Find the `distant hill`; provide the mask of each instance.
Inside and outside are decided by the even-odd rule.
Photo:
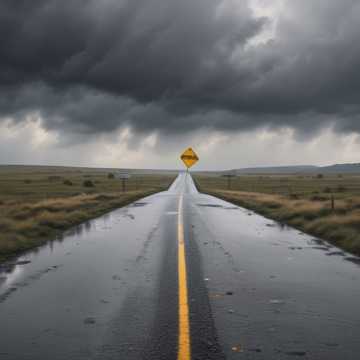
[[[306,166],[288,166],[266,167],[261,167],[245,168],[233,170],[238,174],[275,174],[273,173],[280,174],[291,174],[298,173],[311,172],[315,172],[320,168],[316,166],[308,166],[304,165]]]
[[[290,166],[258,167],[242,168],[223,171],[205,171],[197,170],[191,172],[211,176],[217,176],[230,173],[239,175],[244,174],[321,174],[338,174],[342,173],[347,174],[360,174],[360,163],[349,163],[345,164],[336,164],[328,166],[314,166],[310,165]],[[118,171],[120,170],[129,172],[131,174],[176,174],[180,171],[184,171],[185,170],[165,169],[141,169],[107,168],[86,167],[66,166],[53,166],[31,165],[0,165],[0,172],[16,171],[25,172],[32,172],[36,171],[40,172],[44,171],[46,172],[50,171],[57,172],[68,171],[79,172],[84,171],[105,172]]]
[[[137,174],[141,175],[150,174],[169,175],[176,174],[180,171],[179,170],[167,169],[140,169],[118,168],[113,168],[87,167],[65,166],[31,165],[0,165],[0,172],[12,172],[16,171],[21,172],[47,172],[51,171],[55,173],[67,171],[68,172],[91,172],[98,173],[96,172],[104,173],[108,172],[125,171],[131,174]]]
[[[237,174],[288,174],[311,173],[322,173],[327,174],[336,173],[360,173],[360,163],[351,163],[349,164],[338,164],[327,166],[313,166],[309,165],[299,166],[287,166],[265,167],[259,167],[236,169],[232,171]]]
[[[324,167],[320,167],[321,171],[324,173],[360,173],[360,163],[354,163],[352,164],[337,164],[329,166]]]

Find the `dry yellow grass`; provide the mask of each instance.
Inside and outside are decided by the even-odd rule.
[[[149,194],[154,192],[154,190],[148,190],[146,191],[134,191],[126,193],[121,193],[80,195],[71,197],[49,199],[31,203],[22,203],[10,201],[1,203],[0,210],[1,215],[0,222],[0,260],[3,260],[21,251],[26,250],[41,244],[45,241],[53,238],[62,231],[89,219],[95,217],[113,209],[127,204]]]
[[[113,176],[112,170],[100,169],[46,167],[0,166],[0,261],[20,252],[41,244],[53,238],[68,228],[122,206],[154,192],[165,190],[175,178],[176,174],[133,174],[126,184],[126,192],[122,192],[121,182]],[[84,186],[84,180],[91,180],[93,187]]]

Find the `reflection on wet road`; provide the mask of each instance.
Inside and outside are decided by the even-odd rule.
[[[202,262],[216,327],[224,351],[228,359],[238,359],[240,351],[242,359],[287,359],[293,356],[311,359],[356,359],[360,350],[358,339],[360,328],[360,313],[357,308],[360,297],[360,267],[348,260],[354,260],[326,243],[290,228],[281,226],[274,222],[245,209],[234,207],[224,201],[199,194],[197,203],[193,205],[193,223],[195,227],[195,237],[202,253]]]
[[[177,359],[178,334],[177,233],[179,196],[183,194],[183,221],[186,258],[192,359],[289,359],[293,358],[316,359],[357,359],[359,351],[360,314],[358,307],[360,296],[360,268],[358,258],[348,255],[324,242],[223,201],[197,192],[190,176],[181,173],[169,190],[146,198],[129,206],[112,212],[71,230],[61,238],[0,266],[0,359]]]

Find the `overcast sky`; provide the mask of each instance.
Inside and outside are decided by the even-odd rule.
[[[204,0],[0,0],[0,163],[15,164],[42,164],[146,168],[181,168],[178,156],[187,146],[192,146],[201,158],[197,169],[217,169],[264,165],[319,164],[360,161],[360,2],[355,0]]]

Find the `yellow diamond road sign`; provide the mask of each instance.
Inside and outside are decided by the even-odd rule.
[[[197,155],[192,148],[188,148],[188,149],[184,151],[180,158],[183,161],[187,168],[189,168],[195,164],[199,159]]]

